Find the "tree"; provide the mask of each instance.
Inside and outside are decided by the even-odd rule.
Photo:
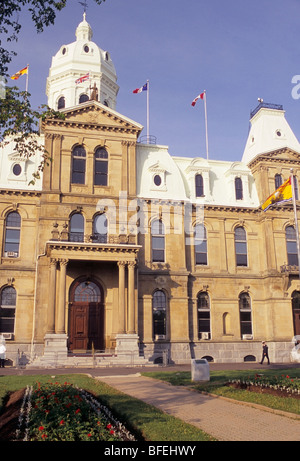
[[[43,105],[39,110],[32,110],[30,103],[30,94],[27,92],[19,91],[17,87],[10,87],[6,86],[5,96],[0,101],[0,145],[9,142],[13,139],[15,143],[15,148],[21,156],[29,157],[33,155],[39,150],[41,153],[41,162],[30,183],[34,183],[40,172],[49,161],[49,157],[45,148],[38,143],[37,138],[39,132],[40,120],[51,117],[60,118],[65,118],[61,112],[54,111],[47,106]],[[44,28],[54,23],[57,13],[67,6],[68,0],[1,0],[0,9],[0,78],[8,77],[8,65],[16,54],[13,50],[8,50],[7,47],[10,43],[18,40],[18,34],[20,33],[22,26],[19,22],[19,14],[22,10],[27,8],[31,15],[32,20],[38,33],[43,32]],[[106,0],[93,0],[99,5]],[[86,6],[86,2],[79,2]],[[5,39],[6,43],[2,43]]]

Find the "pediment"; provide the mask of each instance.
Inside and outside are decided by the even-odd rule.
[[[256,163],[260,161],[270,161],[274,162],[275,161],[282,162],[284,161],[289,162],[293,161],[294,162],[300,161],[300,153],[288,148],[284,148],[274,151],[273,151],[259,155],[251,162],[252,164],[255,160],[255,164]]]
[[[65,120],[49,119],[44,122],[47,124],[54,124],[70,126],[84,127],[92,129],[99,129],[109,131],[115,131],[135,133],[139,134],[144,127],[138,123],[107,107],[96,101],[88,101],[88,102],[63,110],[62,112],[65,116]]]

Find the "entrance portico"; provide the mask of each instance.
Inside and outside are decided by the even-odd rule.
[[[68,351],[76,349],[85,352],[92,349],[106,349],[105,336],[113,337],[116,344],[115,354],[122,354],[122,360],[127,353],[131,357],[133,353],[138,355],[137,314],[135,271],[137,256],[140,246],[130,244],[102,244],[75,242],[49,241],[46,246],[49,263],[49,294],[47,324],[47,333],[45,337],[45,348],[44,355],[48,356],[54,353],[67,358]],[[96,279],[91,282],[102,291],[97,302],[93,303],[89,300],[78,302],[74,295],[76,286],[88,279],[84,271],[87,264],[104,269],[109,264],[118,284],[118,305],[114,306],[110,325],[113,325],[114,331],[104,331],[109,328],[105,320],[106,302],[104,292],[110,290],[109,285],[103,289]],[[73,280],[70,291],[67,283],[68,271],[73,276],[72,267],[80,268],[82,263],[82,272],[78,278]],[[89,328],[88,324],[91,324],[91,309],[93,309],[95,322],[99,322],[99,327]],[[73,317],[77,315],[80,309],[80,322]],[[98,331],[97,336],[91,334],[91,330]]]

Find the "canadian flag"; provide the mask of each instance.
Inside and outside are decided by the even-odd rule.
[[[192,101],[191,105],[194,106],[195,106],[198,99],[204,99],[205,92],[204,92],[200,94]]]

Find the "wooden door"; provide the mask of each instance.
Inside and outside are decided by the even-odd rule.
[[[85,351],[94,349],[97,350],[104,350],[104,311],[102,291],[98,285],[93,282],[87,281],[75,283],[71,289],[70,296],[69,325],[69,347],[70,351],[79,350]]]

